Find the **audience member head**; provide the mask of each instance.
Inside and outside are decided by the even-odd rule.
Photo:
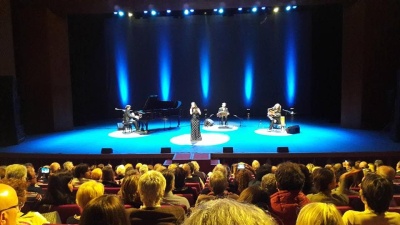
[[[362,201],[372,210],[377,214],[381,214],[388,210],[391,201],[393,197],[393,190],[392,183],[387,179],[377,174],[373,173],[368,173],[366,175],[361,183],[360,194]]]
[[[253,160],[252,164],[251,165],[251,166],[255,172],[260,166],[260,164],[258,160]]]
[[[129,168],[133,168],[133,165],[131,163],[127,163],[124,165],[125,169],[125,170]]]
[[[124,203],[128,204],[134,202],[138,191],[138,183],[140,176],[138,175],[129,175],[124,178],[121,185],[121,195],[124,202]]]
[[[322,168],[320,169],[315,171],[313,175],[313,179],[314,187],[317,192],[329,192],[336,187],[336,181],[335,176],[332,170],[324,168]]]
[[[240,194],[239,198],[237,199],[239,202],[248,203],[255,205],[265,210],[269,210],[271,205],[270,203],[270,199],[269,195],[266,190],[265,190],[258,186],[250,186],[242,191]]]
[[[49,179],[47,193],[47,197],[51,202],[53,204],[71,204],[75,200],[73,196],[72,195],[73,188],[72,181],[73,177],[70,172],[59,172],[49,176]]]
[[[13,179],[4,179],[0,181],[0,183],[7,185],[13,188],[15,191],[18,199],[19,207],[20,211],[22,209],[24,205],[27,200],[27,195],[26,197],[27,190],[26,192],[27,187],[27,183],[24,181],[20,179],[15,179],[11,178]]]
[[[140,167],[144,164],[140,163],[137,163],[135,167],[139,172],[140,168]]]
[[[194,170],[195,172],[199,172],[200,170],[200,166],[197,161],[191,161],[191,162],[193,165],[194,166]]]
[[[34,168],[32,167],[27,167],[27,182],[31,185],[35,185],[37,182],[37,176]]]
[[[214,171],[210,177],[210,188],[214,193],[216,195],[222,195],[226,189],[228,184],[227,180],[224,174],[220,171]]]
[[[163,167],[164,166],[160,163],[156,163],[153,168],[153,170],[159,171],[160,172],[159,168]]]
[[[261,182],[261,188],[267,191],[269,195],[271,195],[278,191],[277,190],[275,174],[271,173],[267,173],[269,174],[264,175]]]
[[[116,169],[116,175],[120,177],[126,176],[125,175],[125,173],[126,169],[124,165],[118,165]]]
[[[182,168],[185,170],[186,174],[186,176],[190,176],[192,173],[192,171],[190,165],[188,163],[184,163],[186,164],[183,164]]]
[[[125,212],[125,208],[118,197],[114,195],[103,195],[98,197],[91,200],[86,206],[83,211],[82,215],[80,219],[80,225],[130,225],[129,221],[128,216]]]
[[[255,178],[257,181],[261,181],[263,176],[269,173],[271,173],[271,168],[273,167],[269,164],[264,164],[260,166],[256,171]]]
[[[178,164],[174,163],[173,163],[169,165],[168,168],[168,169],[172,171],[176,169],[178,166]]]
[[[361,161],[359,164],[359,169],[368,169],[368,163],[365,161]]]
[[[88,164],[82,163],[77,165],[76,165],[74,169],[74,177],[78,178],[79,179],[83,178],[90,179],[91,177],[91,172],[89,168]]]
[[[138,175],[140,174],[137,170],[132,167],[128,167],[125,172],[125,177],[132,175]]]
[[[214,168],[213,170],[213,174],[215,171],[219,171],[223,173],[226,178],[227,179],[229,175],[228,170],[227,172],[227,167],[225,167],[225,166],[221,164],[217,164]]]
[[[26,180],[27,174],[27,169],[25,165],[17,164],[12,164],[6,167],[6,171],[5,178],[8,179],[12,179],[10,178],[17,179]]]
[[[67,161],[63,163],[63,169],[66,171],[72,172],[74,168],[74,166],[72,162],[71,161]]]
[[[91,179],[98,181],[101,180],[102,176],[102,169],[98,168],[96,168],[92,170],[91,173]]]
[[[166,181],[164,177],[160,172],[156,171],[148,171],[148,172],[142,175],[141,176],[139,180],[138,187],[138,191],[140,195],[140,198],[143,203],[145,207],[153,207],[159,205],[161,200],[164,195],[166,185]]]
[[[377,166],[376,173],[386,178],[391,182],[395,179],[396,173],[393,167],[384,165],[382,165],[378,167]]]
[[[54,162],[52,163],[51,163],[49,167],[50,167],[50,174],[56,173],[57,172],[61,170],[61,167],[59,163],[58,162]]]
[[[383,161],[379,159],[378,159],[374,161],[374,164],[376,168],[380,167],[380,166],[384,165]]]
[[[115,175],[113,169],[111,167],[105,166],[102,170],[102,181],[109,182],[115,182]]]
[[[400,171],[400,161],[398,161],[396,165],[396,171]]]
[[[139,171],[140,174],[143,174],[149,171],[149,169],[147,165],[145,164],[144,164],[140,166]]]
[[[82,209],[93,199],[104,194],[104,184],[100,183],[93,180],[84,183],[80,185],[77,191],[76,198],[76,202],[78,206]]]
[[[0,180],[4,178],[5,178],[6,170],[6,166],[0,166]]]
[[[224,198],[205,202],[199,205],[194,209],[189,218],[184,221],[183,225],[195,225],[199,224],[206,225],[234,224],[253,225],[273,225],[277,224],[273,217],[269,215],[264,211],[256,206],[251,204],[245,204],[228,198]]]
[[[296,225],[344,225],[342,218],[341,213],[337,210],[335,205],[326,203],[314,202],[315,203],[310,203],[304,206],[300,211],[296,221]]]
[[[239,193],[244,190],[244,189],[248,187],[249,182],[253,179],[253,173],[247,169],[240,169],[242,170],[238,170],[235,176],[235,179],[238,184],[238,191]]]
[[[290,191],[297,190],[302,190],[304,184],[305,178],[304,174],[301,172],[300,168],[297,164],[290,162],[285,162],[280,164],[279,164],[277,169],[275,173],[275,175],[277,182],[277,186],[278,190],[286,190]]]
[[[311,174],[306,166],[302,164],[298,164],[302,173],[304,174],[305,178],[303,187],[302,192],[306,194],[310,194],[312,191],[313,183]]]
[[[19,203],[18,198],[16,192],[11,186],[4,184],[0,183],[0,218],[2,223],[0,224],[9,225],[18,225],[17,221],[19,210]]]
[[[368,167],[369,171],[375,173],[376,171],[376,167],[374,163],[368,163]]]
[[[164,195],[165,194],[166,194],[174,189],[175,177],[173,172],[168,170],[169,169],[166,169],[162,171],[161,172],[164,177],[166,181],[166,186]]]
[[[178,167],[174,170],[175,180],[175,188],[180,189],[184,187],[185,185],[186,171],[181,168],[182,167]]]

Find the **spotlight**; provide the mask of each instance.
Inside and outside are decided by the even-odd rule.
[[[116,11],[115,10],[114,15],[117,15],[119,13]]]
[[[152,16],[154,16],[158,13],[154,10],[152,10],[151,13]]]
[[[286,11],[290,11],[291,10],[291,6],[286,6]]]
[[[244,9],[240,7],[239,9],[238,7],[238,11],[242,11]]]
[[[171,10],[169,10],[165,11],[169,14],[171,13]]]
[[[253,7],[252,10],[253,13],[257,12],[257,7]]]
[[[190,12],[193,13],[194,11],[194,9],[190,9]]]
[[[214,12],[217,12],[219,10],[217,9],[213,9]]]
[[[224,13],[224,9],[221,8],[218,10],[219,14],[223,14]]]
[[[278,11],[279,13],[279,7],[275,7],[273,10],[273,12],[277,13]]]
[[[292,9],[296,9],[298,7],[296,6],[292,6]]]
[[[134,16],[133,15],[133,13],[129,12],[128,15],[130,17]]]
[[[265,7],[260,8],[263,10],[264,10],[267,8]]]
[[[118,11],[118,15],[121,17],[122,17],[126,14],[122,11]]]
[[[187,9],[184,10],[184,15],[188,15],[189,14],[189,10]]]
[[[149,12],[146,10],[145,9],[144,14],[147,14]]]

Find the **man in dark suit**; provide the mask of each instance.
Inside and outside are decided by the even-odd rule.
[[[221,107],[220,107],[218,111],[217,116],[220,117],[221,121],[222,126],[223,125],[227,125],[227,120],[229,113],[229,111],[227,107],[226,108],[226,104],[227,103],[223,102]]]

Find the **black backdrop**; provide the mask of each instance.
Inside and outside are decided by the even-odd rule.
[[[157,94],[161,96],[159,84],[159,62],[160,48],[168,44],[171,75],[169,99],[182,101],[183,116],[187,115],[188,109],[191,101],[196,101],[202,109],[207,108],[212,114],[223,101],[227,102],[231,112],[240,116],[244,115],[246,107],[244,99],[244,76],[246,57],[251,56],[253,68],[253,93],[250,106],[252,115],[266,115],[266,108],[279,101],[285,108],[289,107],[286,101],[286,72],[287,42],[292,35],[294,41],[296,65],[296,91],[294,107],[299,114],[319,117],[333,121],[337,121],[340,115],[341,39],[341,8],[334,5],[313,8],[268,16],[264,23],[265,15],[250,14],[229,16],[191,16],[186,18],[160,17],[145,19],[136,19],[120,18],[113,15],[74,15],[69,17],[71,76],[73,88],[74,120],[76,125],[91,121],[119,117],[121,113],[115,112],[114,107],[123,107],[120,103],[116,71],[115,49],[117,45],[122,46],[126,53],[128,73],[130,102],[134,109],[141,109],[148,95]],[[200,56],[203,42],[207,42],[209,47],[210,76],[209,97],[207,101],[203,101],[200,76]]]

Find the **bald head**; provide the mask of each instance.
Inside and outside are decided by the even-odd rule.
[[[17,215],[19,211],[18,206],[18,198],[16,192],[13,188],[8,185],[2,184],[0,184],[0,220],[4,221],[6,222],[1,224],[10,225],[16,225],[17,223]]]
[[[382,165],[377,168],[376,173],[386,178],[392,182],[394,180],[396,172],[395,174],[395,169],[390,166]]]

